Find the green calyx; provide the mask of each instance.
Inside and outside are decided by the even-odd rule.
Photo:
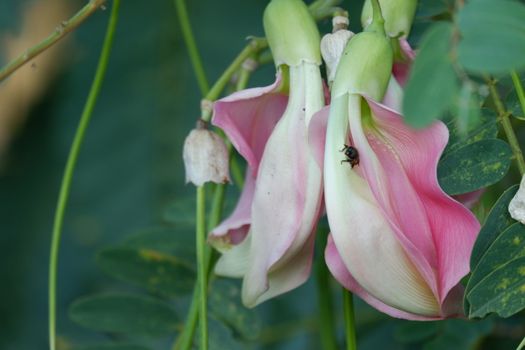
[[[409,35],[410,31],[417,7],[417,0],[366,0],[362,12],[361,19],[363,27],[367,28],[372,21],[373,15],[373,1],[379,1],[384,19],[384,26],[387,34],[391,37],[406,37]]]
[[[385,36],[376,32],[363,32],[354,36],[350,41],[344,51],[338,66],[334,82],[332,88],[332,99],[337,97],[346,93],[365,95],[377,101],[381,101],[386,91],[391,75],[393,60],[393,51],[389,41]]]
[[[320,36],[317,26],[306,5],[302,0],[272,0],[265,9],[263,20],[266,36],[275,61],[276,67],[285,64],[291,66],[297,66],[304,62],[321,64],[320,43]]]

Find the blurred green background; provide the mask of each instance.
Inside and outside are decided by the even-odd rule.
[[[122,290],[122,286],[102,273],[96,266],[93,258],[96,251],[145,227],[163,225],[165,207],[177,200],[184,200],[193,194],[193,186],[184,186],[184,171],[181,157],[183,140],[199,114],[200,95],[182,38],[173,3],[169,0],[123,1],[114,45],[107,74],[78,163],[66,216],[59,263],[58,328],[63,349],[107,339],[120,340],[112,336],[100,335],[77,326],[68,318],[67,310],[72,301],[81,296],[100,291]],[[62,45],[43,91],[24,106],[14,106],[11,110],[20,120],[18,128],[8,128],[12,137],[1,155],[0,182],[0,349],[15,350],[47,349],[47,274],[52,223],[59,185],[72,138],[92,80],[110,11],[99,10]],[[187,0],[191,20],[209,80],[213,82],[246,43],[245,38],[251,35],[262,36],[261,15],[268,0]],[[311,279],[308,284],[257,309],[256,313],[263,319],[262,345],[248,344],[250,348],[281,349],[319,349],[315,288]],[[437,328],[428,324],[421,326],[386,318],[358,301],[359,349],[416,349],[420,347],[409,335],[422,333],[417,327]],[[61,2],[71,16],[85,1],[59,0],[1,0],[0,5],[0,40],[23,31],[23,17],[35,3]],[[461,320],[446,324],[453,332],[439,331],[454,339],[458,349],[467,349],[491,328],[491,320],[469,326]],[[249,85],[256,86],[270,83],[274,76],[273,67],[267,66],[257,71]],[[349,10],[352,27],[358,30],[361,1],[345,1],[343,6]],[[57,22],[51,22],[33,40],[34,44],[57,26]],[[35,65],[22,68],[35,74],[47,69],[47,65],[41,66],[37,57]],[[170,338],[158,341],[146,341],[151,347],[168,348]],[[0,46],[1,63],[8,58],[3,42]],[[426,349],[444,349],[439,341]],[[506,337],[512,343],[518,341],[519,335]],[[329,20],[320,25],[329,29]],[[8,87],[0,85],[0,95]],[[0,115],[0,123],[10,116]],[[50,15],[43,11],[36,17]]]

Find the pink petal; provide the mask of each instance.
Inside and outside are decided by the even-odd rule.
[[[279,73],[275,83],[267,87],[247,89],[233,94],[214,103],[214,109],[213,113],[212,124],[217,126],[224,130],[229,139],[237,150],[247,161],[252,170],[256,174],[267,140],[276,124],[281,117],[287,105],[288,96],[278,91],[281,84],[281,76]]]
[[[407,61],[396,61],[393,66],[393,74],[394,76],[401,86],[405,85],[409,75],[410,68],[415,57],[415,53],[409,44],[406,38],[400,38],[399,41],[400,47]]]
[[[351,291],[373,307],[380,311],[393,317],[410,320],[416,320],[420,321],[429,320],[437,320],[443,317],[430,317],[414,314],[397,309],[384,303],[370,294],[363,288],[359,284],[352,276],[347,269],[339,253],[331,235],[328,238],[327,246],[325,250],[325,260],[330,271],[336,280],[345,288]]]
[[[311,64],[304,64],[298,67],[290,67],[290,95],[288,107],[282,118],[275,127],[266,145],[257,176],[257,180],[252,208],[252,224],[250,233],[252,244],[249,267],[243,285],[243,300],[247,306],[253,306],[267,299],[266,292],[281,293],[291,288],[290,284],[282,285],[270,285],[269,274],[287,266],[289,262],[302,252],[309,239],[314,232],[321,207],[322,191],[322,178],[320,169],[309,151],[308,136],[308,125],[313,114],[321,109],[324,103],[322,82],[318,66]],[[301,279],[293,280],[295,288]]]
[[[310,151],[314,157],[321,170],[324,165],[324,154],[326,138],[326,131],[330,109],[330,106],[324,106],[319,112],[315,113],[309,125],[308,133],[309,141],[309,147]]]
[[[328,124],[325,154],[325,196],[326,208],[333,239],[341,255],[344,265],[348,271],[364,290],[391,307],[427,317],[439,317],[441,313],[437,297],[405,251],[377,202],[368,184],[363,177],[361,166],[357,165],[353,168],[348,164],[340,162],[346,158],[340,150],[344,144],[355,145],[358,149],[362,163],[367,154],[358,144],[356,139],[348,139],[348,113],[357,113],[359,121],[362,96],[345,94],[333,100]],[[434,277],[430,270],[431,279]]]
[[[250,168],[248,166],[245,181],[241,195],[233,212],[230,216],[223,221],[220,225],[213,229],[209,236],[210,243],[220,248],[221,245],[235,245],[243,241],[248,232],[251,221],[251,209],[255,188],[255,179]]]
[[[442,122],[438,122],[423,130],[414,130],[404,124],[402,118],[399,114],[376,102],[368,100],[372,113],[374,128],[363,130],[360,117],[350,116],[352,135],[362,156],[362,169],[376,199],[405,250],[430,286],[439,297],[440,304],[444,302],[449,292],[469,270],[469,256],[479,228],[479,223],[471,212],[442,191],[437,180],[437,163],[448,140],[448,131]]]

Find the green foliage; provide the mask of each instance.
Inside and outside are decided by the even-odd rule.
[[[514,69],[525,69],[525,5],[517,1],[511,0],[473,0],[467,2],[463,9],[459,12],[458,19],[461,38],[458,47],[458,58],[460,63],[469,71],[476,73],[505,74]]]
[[[449,108],[459,91],[459,84],[450,55],[452,35],[453,28],[451,23],[441,22],[433,25],[428,31],[422,40],[420,52],[414,62],[406,88],[403,103],[403,110],[406,122],[415,127],[423,127],[428,125],[436,119],[441,117]]]
[[[456,350],[475,349],[475,347],[480,341],[480,339],[490,333],[493,325],[489,322],[466,322],[462,320],[448,320],[445,322],[440,322],[441,329],[435,338],[428,342],[423,346],[423,350],[441,350],[445,349],[450,350]]]
[[[484,224],[481,229],[474,246],[471,254],[470,263],[471,271],[475,270],[481,258],[489,247],[505,229],[515,222],[511,217],[508,211],[509,203],[516,193],[518,189],[518,185],[514,185],[505,191],[493,206]]]
[[[505,230],[497,237],[483,255],[471,276],[466,294],[469,305],[469,317],[482,317],[492,312],[496,313],[503,317],[508,317],[525,308],[525,226],[517,222]]]
[[[396,340],[402,343],[407,344],[419,343],[436,335],[440,331],[441,327],[440,322],[406,322],[399,326],[395,332],[395,336]]]
[[[466,130],[459,126],[455,118],[448,118],[446,121],[447,128],[449,129],[449,141],[444,151],[444,157],[447,153],[455,151],[462,147],[466,146],[475,142],[488,139],[496,139],[498,132],[497,118],[494,112],[488,109],[483,109],[479,119],[476,123],[471,123],[467,125]]]
[[[514,221],[508,212],[508,205],[519,187],[516,185],[506,190],[493,207],[478,237],[471,256],[471,267],[472,273],[465,292],[465,309],[469,317],[483,317],[490,313],[496,313],[502,317],[508,317],[525,308],[525,293],[524,289],[525,281],[525,226]]]
[[[144,287],[149,291],[161,294],[174,296],[188,293],[192,291],[195,280],[195,271],[193,265],[181,259],[163,253],[156,250],[146,249],[139,249],[116,247],[118,248],[107,248],[99,252],[97,256],[97,262],[100,268],[112,276],[120,280]]]
[[[440,161],[438,169],[438,176],[439,182],[444,191],[451,195],[467,193],[486,187],[497,182],[503,178],[509,169],[512,155],[511,149],[507,143],[498,139],[488,139],[469,144],[458,149],[447,153]]]
[[[124,333],[154,337],[166,335],[175,332],[180,323],[175,311],[166,303],[158,299],[142,296],[127,294],[114,294],[110,295],[100,295],[83,298],[78,300],[71,305],[69,313],[72,320],[84,327],[99,331],[105,332]]]
[[[211,292],[209,298],[209,305],[212,312],[216,318],[223,321],[234,329],[243,339],[254,339],[258,337],[261,330],[261,323],[254,310],[246,308],[241,302],[241,291],[239,287],[232,283],[222,279],[214,281],[211,287]]]
[[[75,347],[71,350],[149,350],[149,348],[142,346],[136,345],[114,344],[110,344],[106,345],[95,345],[85,346]]]

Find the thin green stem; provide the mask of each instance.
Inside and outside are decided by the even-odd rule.
[[[498,114],[498,118],[500,121],[514,155],[520,174],[523,175],[525,174],[525,160],[515,133],[512,126],[509,116],[510,114],[505,108],[493,80],[487,79],[488,84],[490,93]]]
[[[172,347],[173,350],[189,350],[191,347],[197,321],[199,314],[199,303],[200,295],[198,290],[194,290],[193,296],[186,320],[184,328],[181,334]],[[208,230],[212,229],[218,225],[222,217],[226,187],[227,186],[221,184],[216,186],[210,214],[208,218]],[[212,251],[207,245],[204,254],[204,268],[208,275],[211,273],[211,265],[210,267]],[[236,89],[241,90],[245,88],[248,82],[250,75],[248,71],[246,78],[242,78],[243,82],[237,84]],[[242,71],[240,75],[244,75]]]
[[[343,304],[344,312],[345,328],[346,350],[356,350],[357,348],[356,340],[355,321],[353,301],[353,297],[352,293],[343,288]]]
[[[4,80],[18,69],[38,55],[55,44],[61,39],[81,25],[84,21],[106,2],[106,0],[92,0],[86,5],[70,19],[62,22],[56,28],[53,33],[34,46],[26,50],[3,67],[0,71],[0,82]]]
[[[106,73],[118,18],[120,0],[114,0],[112,10],[105,37],[96,72],[88,97],[77,128],[67,161],[61,185],[55,214],[50,252],[49,275],[48,285],[49,291],[48,301],[49,307],[49,344],[51,350],[56,350],[56,314],[57,276],[58,256],[64,218],[70,190],[75,168],[86,130],[88,126]],[[92,1],[90,4],[96,3],[96,1]]]
[[[222,74],[213,86],[205,97],[205,100],[213,101],[217,99],[228,83],[235,72],[239,70],[239,69],[246,59],[255,54],[261,50],[267,47],[267,40],[260,38],[253,38],[250,42],[238,55],[226,70]],[[205,111],[201,117],[205,121],[209,122],[211,118],[211,111]]]
[[[337,350],[338,348],[335,332],[336,327],[333,315],[333,303],[332,292],[330,286],[330,274],[324,260],[323,255],[317,257],[316,266],[316,275],[317,293],[320,321],[319,326],[322,346],[324,350]],[[318,232],[318,247],[326,247],[327,232]]]
[[[205,186],[198,186],[196,191],[197,193],[196,218],[196,243],[198,284],[199,288],[199,316],[200,338],[200,349],[204,350],[208,350],[208,330],[207,307],[207,288],[208,276],[206,268],[206,257],[205,255],[206,247],[205,204]]]
[[[523,86],[522,86],[520,78],[516,71],[512,71],[511,74],[512,80],[519,100],[521,107],[524,118],[525,116],[525,92]]]
[[[175,0],[175,5],[184,39],[189,53],[190,58],[194,71],[201,93],[203,96],[207,94],[209,90],[209,86],[199,52],[192,31],[186,6],[185,0]]]

